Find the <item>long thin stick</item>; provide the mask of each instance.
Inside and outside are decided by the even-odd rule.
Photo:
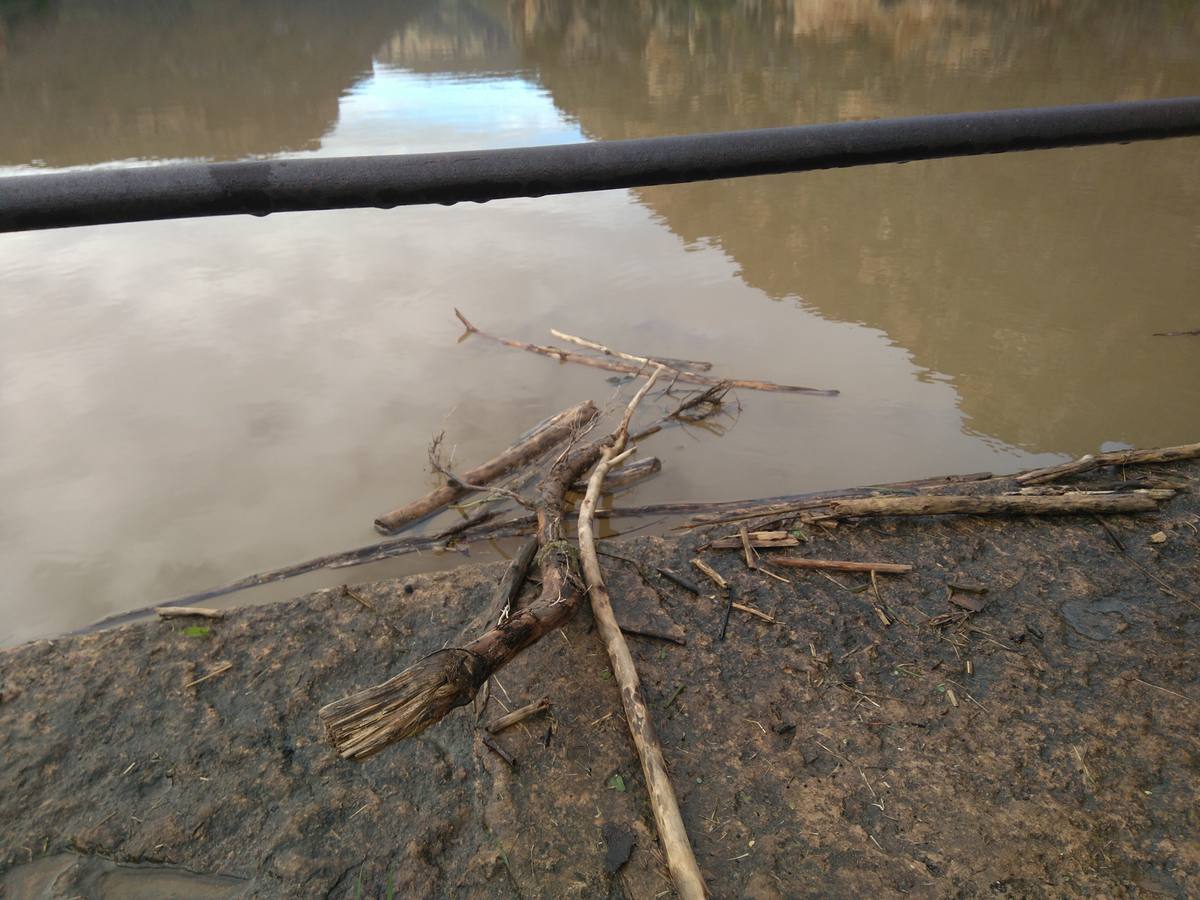
[[[503,345],[556,359],[562,362],[569,362],[636,376],[644,372],[646,364],[638,365],[617,362],[610,359],[588,356],[549,346],[538,345],[492,335],[477,328],[456,308],[454,313],[468,331]],[[838,390],[779,384],[760,380],[734,379],[722,379],[667,367],[663,367],[677,382],[715,386],[725,384],[735,388],[775,392],[801,393],[836,397]]]
[[[606,448],[589,481],[587,492],[582,504],[577,528],[582,566],[597,627],[604,641],[616,682],[619,688],[630,732],[640,758],[661,845],[676,889],[683,900],[704,900],[707,894],[679,809],[659,741],[655,732],[633,660],[615,617],[598,561],[592,514],[601,492],[605,476],[616,460],[621,459],[628,434],[628,423],[634,408],[664,369],[660,365],[632,400],[611,447]]]
[[[517,442],[492,459],[463,473],[460,480],[446,484],[420,498],[377,518],[374,523],[377,530],[385,534],[390,534],[437,511],[468,493],[475,487],[488,484],[520,465],[531,460],[568,437],[576,430],[594,419],[600,413],[590,400],[558,413],[524,439]]]
[[[793,557],[785,557],[771,556],[770,561],[775,564],[786,568],[820,570],[852,572],[873,572],[883,574],[907,574],[913,570],[912,565],[872,562],[858,562],[834,560],[823,560]]]
[[[1035,484],[1053,481],[1066,476],[1083,473],[1102,466],[1117,465],[1131,465],[1145,463],[1159,463],[1194,458],[1200,455],[1200,443],[1154,449],[1117,451],[1086,455],[1074,461],[1018,474],[1015,481],[1022,484]]]
[[[1018,496],[1009,495],[987,496],[951,495],[880,497],[831,501],[828,512],[807,515],[809,521],[876,516],[911,516],[961,514],[982,515],[1051,515],[1149,512],[1159,508],[1154,498],[1137,494],[1100,495],[1077,492],[1053,496]]]
[[[679,370],[706,371],[711,370],[713,363],[701,361],[671,358],[663,356],[649,357],[626,353],[578,336],[568,334],[556,329],[551,329],[551,334],[559,339],[594,350],[601,353],[645,365],[660,364],[667,368]]]

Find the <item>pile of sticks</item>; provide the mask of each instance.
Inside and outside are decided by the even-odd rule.
[[[1099,454],[1054,467],[1001,478],[982,473],[852,489],[721,503],[689,502],[598,510],[600,496],[659,472],[662,463],[653,457],[622,466],[643,440],[672,425],[699,422],[722,414],[730,388],[831,396],[837,391],[749,379],[721,379],[708,374],[710,362],[630,354],[557,330],[556,338],[591,350],[593,355],[494,336],[481,330],[455,310],[467,333],[540,356],[646,379],[628,403],[614,429],[590,440],[603,414],[591,401],[577,404],[536,425],[490,461],[456,473],[437,454],[440,436],[431,448],[430,463],[445,482],[430,493],[377,517],[373,525],[387,540],[243,578],[234,583],[159,605],[161,615],[212,597],[319,569],[356,565],[423,549],[452,549],[469,540],[533,534],[513,560],[496,593],[488,630],[463,645],[434,651],[391,678],[322,707],[319,714],[331,743],[343,758],[360,761],[435,724],[454,709],[475,701],[478,719],[483,713],[490,677],[528,647],[567,622],[587,595],[618,686],[632,740],[639,754],[664,855],[679,896],[700,899],[708,895],[690,845],[634,663],[612,609],[598,555],[594,521],[602,516],[694,515],[685,528],[737,527],[734,533],[712,537],[700,550],[741,550],[748,568],[785,582],[761,563],[766,561],[793,570],[862,572],[871,575],[903,575],[913,569],[908,564],[816,559],[798,555],[759,557],[759,551],[797,552],[805,526],[879,516],[984,515],[1049,515],[1147,512],[1172,496],[1176,485],[1163,482],[1115,485],[1112,490],[1074,490],[1054,482],[1099,468],[1200,457],[1200,443],[1159,450]],[[632,419],[655,384],[670,380],[663,395],[677,397],[674,408],[636,431]],[[461,522],[430,534],[394,536],[471,495]],[[726,580],[700,558],[692,564],[728,598],[721,640],[733,609],[775,621],[760,611],[735,602]],[[548,707],[545,699],[494,721],[478,732],[483,743],[508,758],[490,735]],[[522,585],[535,565],[541,586],[535,600],[518,606]],[[985,493],[945,493],[959,485],[979,486],[1002,481],[1002,487]],[[659,572],[694,593],[700,591],[677,573],[660,568]],[[510,501],[526,511],[506,519],[499,510]],[[678,383],[703,388],[680,398],[671,392]],[[570,494],[584,494],[575,513],[569,503]],[[574,541],[566,525],[575,518]],[[482,510],[466,516],[467,506]]]
[[[593,527],[594,511],[609,472],[634,453],[636,446],[627,447],[633,414],[666,367],[658,365],[630,401],[616,429],[605,437],[583,444],[578,439],[597,414],[590,402],[567,410],[542,425],[489,464],[474,469],[431,494],[377,520],[377,527],[388,528],[411,521],[467,491],[484,489],[482,482],[509,470],[519,461],[534,458],[570,434],[573,440],[554,461],[530,503],[537,520],[536,540],[522,555],[527,566],[536,552],[541,584],[539,597],[521,608],[514,608],[520,585],[518,560],[500,588],[505,602],[495,626],[462,647],[436,651],[390,679],[323,707],[319,713],[331,742],[344,759],[365,759],[395,742],[420,733],[455,708],[472,702],[491,676],[531,644],[566,623],[587,593],[620,690],[632,738],[640,756],[664,856],[681,897],[702,899],[707,893],[690,845],[632,657],[614,615],[599,564]],[[578,548],[568,540],[563,526],[566,493],[591,468],[577,522]],[[637,435],[656,432],[666,421],[660,420]],[[679,407],[665,419],[681,415]],[[719,407],[721,398],[708,398]]]

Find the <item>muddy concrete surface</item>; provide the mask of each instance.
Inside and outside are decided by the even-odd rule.
[[[865,576],[789,572],[787,585],[747,570],[739,551],[707,551],[703,556],[732,582],[739,602],[768,614],[774,623],[734,610],[725,641],[717,640],[724,607],[613,558],[603,559],[622,619],[643,630],[680,628],[687,644],[630,636],[701,868],[715,897],[1008,896],[1200,896],[1200,664],[1195,649],[1200,627],[1200,502],[1185,492],[1147,515],[1034,519],[928,518],[809,526],[803,556],[913,563],[911,575],[879,577],[877,600]],[[148,621],[81,637],[40,641],[0,653],[0,876],[6,897],[571,897],[655,898],[671,894],[640,772],[600,641],[587,610],[503,670],[484,720],[546,695],[553,708],[496,738],[517,763],[511,768],[477,738],[472,711],[460,709],[425,734],[359,764],[339,760],[325,742],[316,714],[320,705],[390,676],[426,652],[463,642],[483,627],[501,566],[491,565],[360,586],[361,603],[334,588],[276,605],[240,609],[212,622]],[[647,538],[607,546],[644,564],[686,570],[706,536],[694,532],[678,540]],[[1200,464],[1155,466],[1154,476],[1179,480],[1200,477]]]

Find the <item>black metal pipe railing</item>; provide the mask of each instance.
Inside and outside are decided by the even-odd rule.
[[[191,217],[248,214],[260,216],[277,212],[483,201],[930,159],[1200,135],[1200,97],[1049,108],[1005,110],[670,137],[474,152],[167,165],[0,177],[0,232]]]

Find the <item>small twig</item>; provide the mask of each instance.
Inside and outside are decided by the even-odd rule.
[[[233,663],[227,661],[219,664],[211,671],[205,675],[188,682],[184,687],[189,688],[199,684],[207,680],[222,674],[233,668]]]
[[[747,613],[771,624],[777,624],[778,621],[769,615],[755,608],[732,601],[729,605],[730,609],[736,609],[742,612]]]
[[[549,709],[551,704],[549,698],[542,698],[532,703],[515,710],[499,718],[485,726],[487,731],[494,735],[533,716]]]
[[[491,736],[487,731],[478,731],[483,744],[498,756],[511,768],[516,768],[516,759],[510,754],[496,741]]]
[[[661,567],[655,567],[655,570],[664,578],[691,593],[695,595],[699,595],[703,592],[698,586],[679,575],[669,568]]]
[[[1191,701],[1192,698],[1179,692],[1146,681],[1136,676],[1133,680],[1134,680],[1142,684],[1182,699]]]
[[[726,591],[726,604],[722,620],[721,628],[718,637],[719,642],[725,640],[732,611],[735,605],[732,592]]]

